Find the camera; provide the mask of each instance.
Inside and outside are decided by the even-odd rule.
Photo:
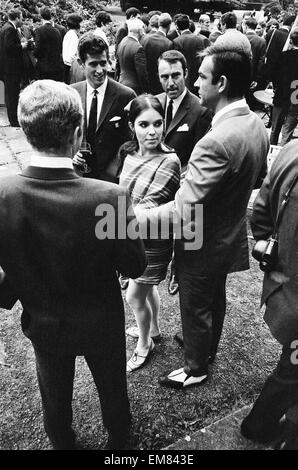
[[[267,241],[263,240],[258,241],[252,251],[252,255],[259,263],[260,269],[265,272],[269,272],[273,270],[275,266],[277,261],[278,249],[278,241],[275,237],[270,237]]]

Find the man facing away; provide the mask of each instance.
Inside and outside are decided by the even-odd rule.
[[[184,346],[184,366],[160,378],[161,385],[176,388],[183,388],[204,383],[208,377],[208,364],[214,360],[221,334],[226,310],[226,277],[236,260],[243,259],[241,269],[248,269],[248,249],[246,227],[246,213],[248,201],[258,176],[265,162],[269,147],[268,138],[264,124],[247,106],[244,96],[250,84],[250,60],[247,55],[232,48],[224,51],[214,45],[206,49],[199,71],[198,87],[201,104],[214,112],[211,130],[198,141],[190,157],[184,181],[176,194],[175,201],[153,210],[145,211],[138,210],[137,217],[141,223],[147,223],[148,217],[155,224],[159,218],[164,221],[174,216],[175,227],[182,225],[182,232],[176,229],[175,257],[178,279]]]
[[[109,166],[117,154],[119,148],[122,144],[130,139],[130,134],[126,115],[124,109],[127,104],[136,96],[133,90],[125,86],[118,83],[107,76],[109,61],[108,46],[104,40],[92,33],[87,33],[80,38],[78,49],[80,59],[86,74],[86,80],[73,84],[72,87],[77,90],[81,98],[84,111],[84,139],[90,143],[92,154],[89,164],[92,171],[85,176],[93,178],[115,181],[115,175],[109,171]],[[73,160],[74,164],[79,167],[86,163],[82,157],[76,155]]]
[[[142,243],[138,237],[133,240],[129,238],[128,224],[136,222],[127,193],[117,185],[92,179],[81,178],[73,171],[71,158],[79,149],[83,133],[83,111],[78,93],[66,84],[49,80],[35,81],[21,93],[19,107],[20,124],[33,148],[29,165],[21,174],[1,178],[0,231],[0,264],[7,275],[0,289],[0,306],[5,298],[5,285],[15,292],[15,299],[19,299],[23,305],[22,322],[23,333],[32,341],[35,354],[39,387],[41,394],[45,429],[55,450],[75,449],[75,437],[72,427],[72,410],[71,406],[76,355],[84,356],[94,379],[100,398],[104,425],[109,434],[108,448],[118,449],[125,445],[130,423],[129,401],[127,395],[125,366],[126,360],[123,304],[117,277],[116,270],[130,277],[140,276],[146,267],[145,255]],[[121,218],[122,240],[115,230],[106,238],[100,221],[108,205],[110,209],[111,223]]]

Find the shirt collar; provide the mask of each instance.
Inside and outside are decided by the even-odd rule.
[[[140,41],[131,33],[127,33],[129,34],[127,36],[133,39],[138,42]]]
[[[98,94],[103,95],[105,94],[106,89],[108,81],[108,78],[106,77],[104,82],[101,86],[96,89],[98,93]],[[87,95],[89,96],[93,95],[95,89],[87,82]]]
[[[174,106],[176,110],[177,110],[185,96],[187,92],[187,88],[185,87],[184,91],[182,93],[178,98],[174,99],[173,100]],[[168,96],[167,98],[168,104],[170,100],[170,99]]]
[[[246,102],[245,98],[243,98],[227,105],[220,110],[216,113],[212,120],[212,126],[224,115],[232,110],[237,109],[237,108],[247,106],[247,102]]]
[[[40,167],[45,168],[66,168],[73,169],[73,164],[71,158],[65,157],[42,157],[38,155],[32,155],[30,161],[30,166]]]

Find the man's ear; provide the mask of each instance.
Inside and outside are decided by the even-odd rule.
[[[228,81],[226,76],[222,75],[219,79],[218,83],[219,87],[218,90],[221,94],[222,93],[227,90],[228,85]]]
[[[72,136],[70,139],[70,143],[72,148],[73,157],[76,154],[80,147],[82,139],[83,133],[83,129],[82,125],[80,125],[76,127]]]
[[[188,76],[188,70],[186,67],[184,76],[185,80]]]

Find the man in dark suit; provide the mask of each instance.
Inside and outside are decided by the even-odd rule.
[[[257,242],[255,248],[262,253],[267,240],[278,228],[278,257],[272,270],[264,275],[262,298],[262,304],[266,304],[264,319],[274,338],[281,344],[282,349],[278,365],[266,381],[259,396],[254,404],[252,409],[241,425],[241,433],[249,439],[268,444],[274,441],[282,442],[281,449],[286,450],[298,450],[298,357],[297,272],[297,246],[298,222],[297,215],[298,187],[297,183],[298,167],[298,144],[293,142],[283,149],[273,164],[255,201],[251,222],[252,232]],[[284,206],[283,214],[276,228],[277,219],[282,206]],[[292,186],[287,203],[285,196]],[[285,414],[286,420],[281,420]]]
[[[84,112],[84,139],[90,143],[92,152],[92,158],[89,164],[92,168],[92,172],[86,176],[94,178],[110,180],[115,182],[115,175],[109,172],[109,166],[116,157],[120,146],[125,142],[131,139],[127,118],[124,108],[136,95],[133,90],[116,82],[107,76],[109,56],[108,53],[108,46],[105,41],[92,33],[87,33],[80,38],[78,49],[80,59],[86,74],[86,80],[71,85],[79,93],[82,101]],[[75,165],[81,165],[87,162],[76,155],[73,160]]]
[[[128,20],[141,17],[141,13],[139,9],[132,7],[133,8],[128,8],[125,12],[126,17],[126,21],[120,25],[116,33],[115,42],[115,54],[117,53],[118,47],[123,38],[128,35],[128,27],[127,22]]]
[[[186,78],[186,83],[187,87],[191,92],[197,94],[197,89],[193,86],[198,77],[198,71],[200,63],[200,59],[199,54],[205,47],[205,42],[206,38],[200,34],[196,35],[190,31],[190,21],[188,15],[180,15],[177,19],[176,24],[180,34],[173,42],[173,47],[181,52],[186,58],[188,74]]]
[[[224,50],[213,45],[204,52],[204,58],[199,70],[198,88],[201,104],[214,112],[211,130],[197,142],[189,160],[187,171],[183,182],[175,197],[175,201],[148,211],[138,209],[137,217],[141,223],[147,224],[149,216],[152,224],[157,220],[174,217],[176,238],[175,249],[176,266],[179,283],[180,304],[184,346],[184,366],[160,378],[161,385],[182,389],[192,385],[200,385],[208,379],[208,364],[214,360],[223,327],[226,307],[226,277],[235,261],[241,257],[243,263],[238,269],[248,269],[248,249],[246,227],[246,215],[247,205],[253,188],[266,159],[269,148],[267,133],[262,120],[247,107],[244,96],[250,84],[250,59],[247,54],[236,49]]]
[[[144,49],[140,42],[140,41],[144,34],[144,25],[142,21],[136,18],[129,21],[128,24],[128,35],[120,42],[117,52],[117,56],[120,72],[119,83],[133,89],[137,95],[148,92],[149,88],[149,84],[146,57]]]
[[[181,52],[174,50],[170,50],[163,53],[158,61],[158,67],[159,79],[164,93],[156,95],[163,107],[165,114],[165,143],[175,150],[181,162],[182,172],[185,171],[191,154],[196,144],[206,133],[211,124],[212,114],[209,110],[200,104],[199,98],[191,93],[186,86],[186,81],[188,72],[186,59]],[[171,121],[167,123],[167,111],[172,99],[173,103]]]
[[[55,28],[53,27],[52,23],[51,10],[47,7],[42,7],[40,10],[40,14],[42,18],[43,25],[35,29],[35,56],[37,59],[37,68],[39,79],[52,79],[58,81],[63,81],[63,76],[64,70],[62,56],[62,41],[60,32]]]
[[[26,46],[27,42],[25,39],[21,42],[20,35],[18,31],[22,24],[22,11],[13,8],[8,15],[8,20],[1,29],[0,38],[0,67],[3,78],[5,89],[5,99],[8,118],[11,126],[18,127],[19,125],[17,117],[17,112],[18,100],[23,71],[23,50]]]
[[[123,449],[129,430],[130,414],[126,383],[125,323],[123,303],[115,270],[134,278],[142,274],[146,265],[143,245],[138,236],[133,240],[129,238],[128,225],[136,223],[129,199],[124,189],[107,182],[81,178],[73,171],[71,157],[78,151],[82,137],[83,111],[78,94],[66,84],[47,80],[35,82],[25,89],[20,96],[19,115],[21,125],[33,149],[29,166],[21,174],[1,178],[0,230],[0,264],[6,274],[6,279],[23,305],[22,322],[23,333],[32,341],[36,359],[38,381],[41,394],[45,429],[55,450],[75,449],[75,437],[72,427],[72,410],[71,406],[76,355],[83,355],[93,376],[100,398],[103,422],[109,434],[108,449]],[[121,240],[117,220],[121,219]],[[105,218],[108,205],[110,220]]]
[[[142,44],[144,48],[146,56],[147,65],[149,81],[149,92],[155,95],[163,91],[158,77],[158,59],[162,53],[172,48],[172,43],[166,36],[169,30],[172,21],[171,16],[167,13],[162,13],[159,18],[159,27],[158,31],[150,34],[145,35],[142,40]]]

